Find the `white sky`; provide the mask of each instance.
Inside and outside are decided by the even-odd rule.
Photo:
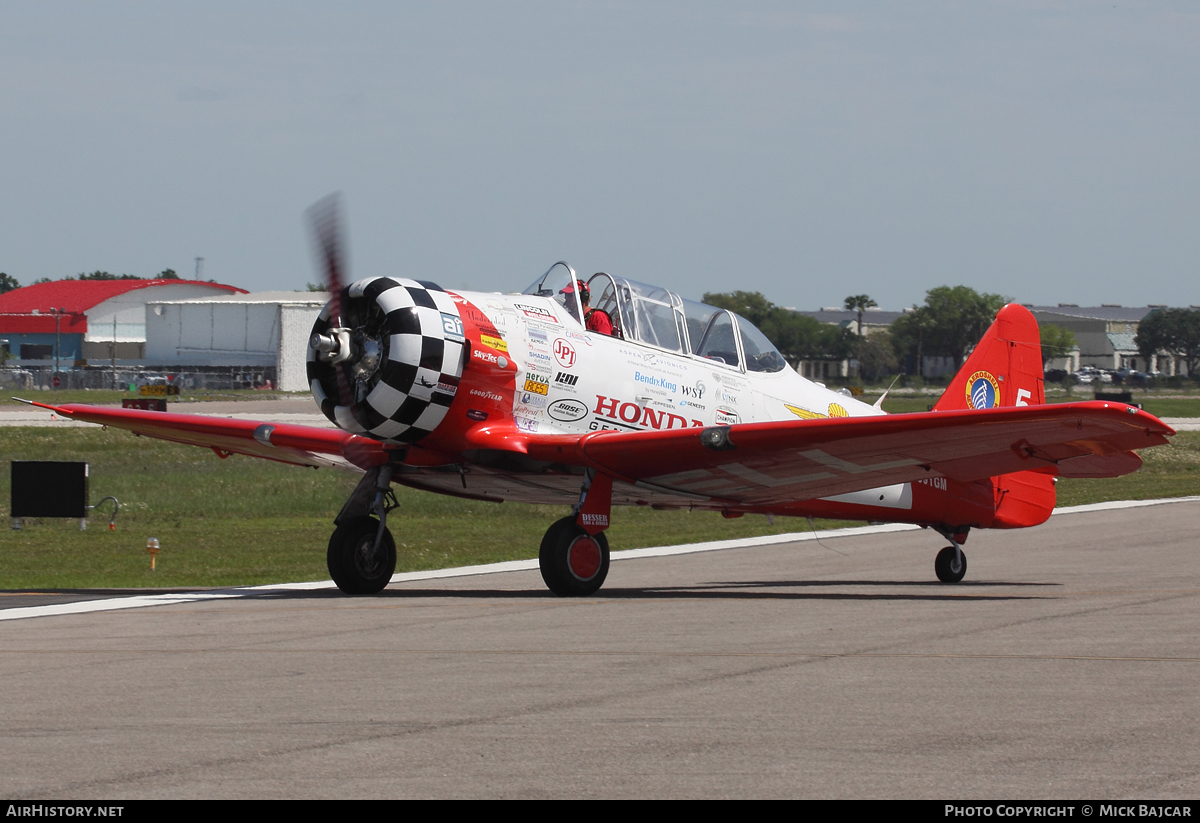
[[[0,4],[0,268],[25,283],[98,269],[148,276],[168,267],[191,276],[196,255],[206,258],[204,276],[254,290],[301,288],[316,275],[301,217],[306,206],[335,189],[345,194],[353,276],[386,274],[433,280],[448,288],[518,291],[556,260],[665,285],[695,299],[704,291],[757,290],[781,305],[817,309],[864,291],[888,309],[921,302],[931,286],[963,284],[1033,303],[1200,304],[1200,4],[1105,2],[512,2],[23,2]]]

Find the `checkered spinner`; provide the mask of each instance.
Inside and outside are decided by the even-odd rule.
[[[337,369],[345,366],[320,361],[311,342],[307,352],[307,371],[311,389],[324,414],[341,429],[376,439],[415,443],[441,424],[455,395],[462,372],[465,341],[459,310],[451,297],[435,283],[397,278],[378,277],[360,280],[343,289],[343,316],[357,316],[355,302],[372,301],[384,314],[381,338],[385,357],[368,380],[369,389],[361,401],[339,406]],[[314,326],[313,335],[326,333],[332,328],[331,304],[325,305]]]

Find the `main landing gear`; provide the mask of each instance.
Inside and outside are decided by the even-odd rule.
[[[541,543],[539,558],[540,571],[546,585],[555,594],[561,596],[586,596],[594,593],[601,587],[608,573],[610,558],[608,543],[603,531],[592,535],[577,524],[575,514],[555,521],[547,531]]]
[[[571,515],[551,524],[542,541],[539,554],[539,567],[544,581],[551,592],[559,596],[588,596],[600,589],[608,573],[610,561],[608,542],[603,530],[609,526],[612,490],[612,477],[590,469],[585,472],[579,500]]]
[[[386,515],[397,506],[390,486],[391,466],[373,468],[362,479],[335,520],[337,527],[330,539],[327,554],[328,571],[341,592],[352,595],[375,594],[383,590],[390,581],[396,566],[396,551],[394,539],[386,526]]]
[[[935,560],[935,573],[940,581],[946,583],[958,583],[964,578],[967,568],[967,558],[961,547],[968,535],[969,527],[960,527],[955,531],[951,531],[949,527],[937,527],[937,531],[951,541],[951,545],[944,548],[939,552]]]

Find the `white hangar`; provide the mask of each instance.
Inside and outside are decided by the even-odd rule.
[[[329,298],[324,292],[263,292],[180,300],[147,302],[145,363],[163,367],[220,366],[275,367],[278,388],[285,391],[303,391],[309,388],[306,373],[307,342],[318,314]]]

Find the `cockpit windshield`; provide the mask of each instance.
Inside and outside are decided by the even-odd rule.
[[[751,323],[739,315],[735,315],[741,332],[741,339],[745,355],[745,364],[748,371],[773,373],[781,371],[787,367],[786,361],[766,336]]]
[[[663,288],[617,277],[601,272],[590,279],[592,307],[604,312],[614,324],[613,335],[672,352],[691,355],[745,371],[772,373],[787,369],[787,361],[764,334],[746,319],[728,310],[685,299]],[[578,295],[579,287],[575,272],[564,262],[559,261],[522,293],[553,298],[577,321],[582,317]]]
[[[616,277],[619,291],[629,309],[627,317],[626,339],[635,340],[673,352],[685,352],[685,337],[682,301],[678,296],[662,288]]]
[[[524,290],[522,294],[551,298],[566,309],[567,313],[579,323],[581,316],[581,308],[578,297],[578,283],[575,271],[566,262],[558,261],[540,277]]]

